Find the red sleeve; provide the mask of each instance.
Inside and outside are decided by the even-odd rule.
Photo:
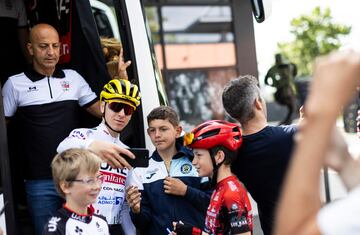
[[[224,204],[227,209],[231,234],[244,233],[252,230],[253,226],[252,225],[252,214],[250,201],[248,197],[245,189],[242,188],[238,191],[234,191],[228,190],[224,197]]]

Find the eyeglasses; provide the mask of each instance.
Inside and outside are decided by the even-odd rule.
[[[134,111],[134,108],[131,106],[130,105],[118,102],[110,102],[112,103],[108,103],[109,110],[110,108],[113,112],[117,113],[121,111],[122,110],[124,110],[125,115],[132,115]]]
[[[99,175],[95,178],[84,179],[80,179],[68,180],[68,182],[77,182],[90,186],[92,186],[99,183],[100,184],[104,183],[105,177],[104,175]]]

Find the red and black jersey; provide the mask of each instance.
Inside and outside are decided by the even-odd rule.
[[[208,208],[205,223],[205,232],[211,234],[222,235],[244,233],[253,230],[253,222],[251,205],[245,188],[235,176],[230,176],[217,183],[215,190],[212,195],[210,204]]]

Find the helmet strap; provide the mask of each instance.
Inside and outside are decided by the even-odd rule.
[[[104,122],[107,127],[111,130],[115,132],[120,134],[120,131],[114,129],[110,126],[106,120],[105,115],[107,102],[105,102],[104,112],[102,116],[103,116]]]
[[[210,157],[212,162],[213,168],[213,174],[211,180],[211,187],[215,187],[217,183],[217,180],[218,170],[224,162],[225,161],[225,157],[223,160],[223,161],[217,164],[216,163],[215,159],[215,155],[211,155]]]

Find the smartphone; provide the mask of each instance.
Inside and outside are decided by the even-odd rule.
[[[131,158],[125,155],[122,155],[129,164],[133,167],[148,167],[149,165],[149,150],[145,148],[129,148],[131,149],[127,149],[135,155],[135,159],[131,159]]]

